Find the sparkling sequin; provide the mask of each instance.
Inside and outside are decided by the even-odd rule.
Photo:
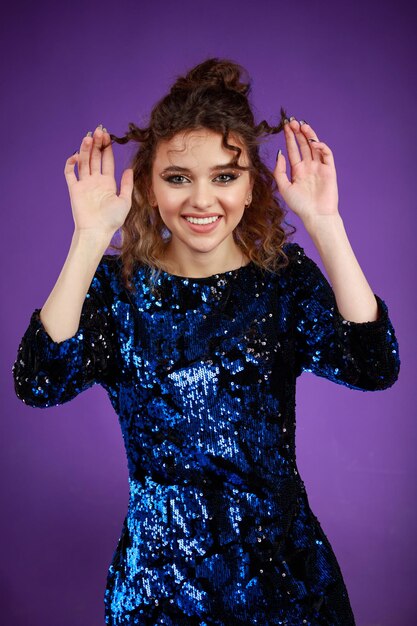
[[[120,422],[127,454],[130,494],[128,509],[108,573],[104,597],[106,622],[109,626],[148,625],[309,625],[347,626],[355,624],[342,574],[330,544],[311,508],[295,461],[295,380],[304,370],[357,390],[383,390],[397,380],[400,365],[398,345],[385,302],[377,296],[379,320],[357,324],[341,318],[329,282],[297,243],[288,243],[285,247],[291,264],[276,274],[263,272],[253,264],[207,278],[187,279],[161,272],[154,291],[148,286],[149,269],[138,266],[135,275],[136,294],[129,294],[119,278],[120,261],[106,254],[100,262],[84,303],[79,328],[75,335],[57,344],[46,333],[36,308],[20,344],[13,371],[17,397],[32,407],[48,407],[66,402],[96,383],[105,387]]]

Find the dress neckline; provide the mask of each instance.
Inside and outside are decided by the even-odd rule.
[[[237,268],[223,272],[216,273],[209,276],[203,277],[182,276],[180,275],[170,273],[162,269],[159,274],[161,278],[163,278],[174,281],[186,284],[193,283],[208,283],[215,282],[219,280],[226,280],[229,278],[235,277],[241,273],[242,273],[248,268],[252,267],[254,264],[252,260],[247,263]]]

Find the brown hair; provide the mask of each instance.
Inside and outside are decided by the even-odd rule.
[[[122,264],[122,276],[125,287],[132,291],[134,286],[130,281],[136,263],[143,263],[153,270],[151,276],[154,281],[162,267],[161,260],[167,241],[167,229],[160,216],[158,209],[151,206],[150,197],[153,164],[159,140],[168,141],[179,132],[206,129],[222,134],[222,147],[236,152],[233,162],[236,166],[242,149],[228,143],[229,132],[238,138],[247,150],[249,162],[248,170],[253,181],[252,200],[233,234],[236,243],[249,259],[265,270],[275,271],[288,264],[288,259],[282,248],[289,235],[295,233],[296,227],[287,224],[292,232],[287,234],[282,225],[287,212],[274,196],[277,186],[274,176],[264,164],[259,155],[260,136],[281,132],[286,114],[282,107],[279,125],[271,127],[265,120],[256,125],[248,99],[251,83],[246,71],[242,66],[227,59],[209,58],[178,78],[166,95],[153,106],[148,127],[140,128],[133,123],[128,123],[129,131],[122,137],[109,134],[112,141],[123,145],[132,140],[138,142],[140,146],[132,160],[134,187],[132,195],[132,206],[121,229],[121,245],[111,244],[110,248],[119,251]]]

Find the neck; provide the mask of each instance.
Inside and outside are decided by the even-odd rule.
[[[162,260],[163,269],[173,274],[186,277],[194,278],[211,276],[218,273],[223,273],[238,268],[247,263],[249,259],[245,256],[242,250],[233,241],[233,247],[225,246],[224,247],[218,246],[213,250],[206,252],[179,249],[175,246],[175,242],[171,241],[168,245],[164,256]]]

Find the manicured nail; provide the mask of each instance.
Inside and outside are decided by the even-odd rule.
[[[283,123],[285,125],[289,123],[289,120],[286,118],[284,118]]]
[[[313,142],[317,142],[319,141],[313,138],[309,138],[308,141]]]
[[[92,131],[88,131],[86,135],[86,137],[91,137],[92,135]]]
[[[296,119],[294,116],[291,116],[289,119],[289,121],[292,121]]]
[[[103,128],[103,132],[107,132],[107,130],[104,126]]]
[[[103,126],[104,125],[100,124],[96,127],[99,128],[102,130],[103,130]]]
[[[283,150],[279,149],[276,156],[276,160],[278,160],[279,155],[282,154],[282,151]]]
[[[299,120],[299,122],[300,126],[306,123],[304,120]]]

